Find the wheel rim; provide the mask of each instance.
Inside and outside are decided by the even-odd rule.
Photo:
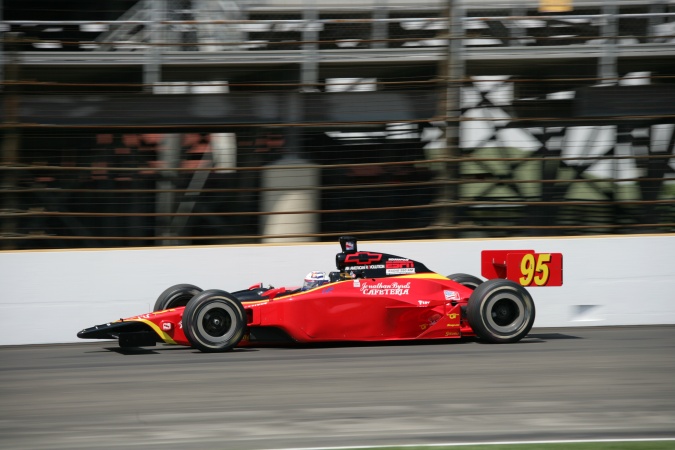
[[[523,303],[522,299],[515,295],[510,293],[503,293],[490,299],[486,305],[487,311],[486,317],[489,326],[499,333],[504,334],[512,333],[522,327],[526,321],[527,309]]]
[[[196,318],[196,324],[200,334],[213,343],[220,343],[225,342],[232,338],[236,332],[236,327],[233,326],[236,320],[236,312],[231,306],[223,301],[217,301],[206,305],[200,310]]]
[[[501,299],[495,303],[491,312],[491,316],[493,320],[497,325],[502,327],[507,326],[513,322],[517,318],[519,313],[519,309],[515,303],[509,300],[505,299]]]

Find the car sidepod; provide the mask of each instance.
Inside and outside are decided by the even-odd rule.
[[[437,274],[430,275],[347,280],[333,283],[305,292],[300,292],[267,301],[244,303],[249,322],[251,335],[262,335],[262,330],[277,330],[297,342],[404,340],[458,338],[465,334],[474,335],[461,314],[472,291],[465,287]]]

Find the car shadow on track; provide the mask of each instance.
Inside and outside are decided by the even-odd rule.
[[[292,343],[262,344],[256,347],[240,347],[232,349],[229,353],[255,352],[262,348],[292,349],[329,348],[378,347],[407,346],[451,345],[458,345],[475,343],[483,345],[496,345],[473,337],[466,337],[461,339],[453,340],[394,341],[384,342],[352,342],[348,341],[340,342],[305,343]],[[168,352],[179,351],[195,353],[202,353],[198,350],[187,346],[162,345],[155,347],[105,347],[101,350],[109,351],[128,356],[158,354]],[[544,343],[548,341],[555,340],[584,339],[582,337],[554,332],[530,333],[519,342],[510,345]]]
[[[109,347],[105,347],[104,350],[124,355],[138,355],[159,354],[156,350],[149,348],[131,348]]]
[[[541,340],[539,341],[557,340],[582,339],[582,337],[578,336],[570,335],[559,333],[532,333],[525,336],[524,340],[532,339]]]
[[[102,350],[113,352],[127,356],[139,355],[162,354],[167,352],[178,351],[194,353],[202,353],[201,351],[187,346],[183,346],[165,345],[167,346],[147,347],[104,347]],[[258,349],[252,348],[235,348],[225,353],[238,353],[259,351]]]
[[[558,333],[531,333],[518,342],[506,344],[496,344],[476,338],[467,338],[472,342],[483,345],[512,345],[535,344],[541,344],[549,341],[560,340],[585,339],[583,337]]]

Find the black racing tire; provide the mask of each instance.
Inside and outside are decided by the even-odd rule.
[[[445,277],[460,284],[473,290],[474,290],[485,281],[475,276],[463,273],[456,273]]]
[[[183,330],[188,340],[193,347],[205,352],[224,352],[230,350],[240,342],[244,335],[246,326],[246,313],[240,301],[228,292],[214,289],[204,291],[192,298],[188,303],[183,313],[182,322]]]
[[[491,279],[483,283],[476,288],[469,299],[467,307],[467,318],[471,327],[479,339],[493,343],[511,343],[519,341],[528,334],[532,327],[535,319],[535,307],[533,299],[525,288],[511,280],[501,279]]]
[[[196,286],[189,284],[178,284],[168,288],[160,294],[155,303],[153,308],[153,312],[184,306],[186,306],[189,300],[202,291],[202,289]]]

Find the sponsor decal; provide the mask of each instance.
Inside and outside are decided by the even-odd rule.
[[[446,337],[453,336],[460,336],[460,332],[456,331],[446,331],[445,334]]]
[[[356,287],[360,287],[361,285],[360,281],[359,279],[355,279],[353,282],[353,286]]]
[[[458,292],[454,291],[446,290],[442,291],[444,292],[445,300],[455,300],[459,301],[461,298]]]
[[[268,301],[270,300],[262,300],[264,301],[260,301],[246,302],[245,307],[256,307],[264,305],[270,302]]]
[[[380,282],[376,284],[364,281],[360,286],[361,293],[365,295],[392,295],[399,296],[408,295],[409,293],[411,282],[403,283],[394,282],[390,283],[384,283]]]
[[[389,275],[397,275],[410,274],[414,274],[416,269],[412,268],[400,268],[398,269],[386,269],[386,274]]]
[[[426,330],[428,327],[428,325],[426,324],[421,324],[420,327],[421,330]]]
[[[329,287],[322,289],[321,293],[323,294],[327,294],[332,292],[334,289],[334,287],[332,286],[330,287]]]
[[[414,262],[410,260],[401,258],[391,258],[386,261],[386,267],[389,268],[410,268],[414,267]]]
[[[430,301],[424,300],[418,300],[419,307],[420,306],[428,306],[430,303]]]
[[[358,253],[350,254],[345,257],[345,265],[350,264],[362,266],[363,265],[370,265],[381,261],[383,255],[381,253],[359,252]]]
[[[384,269],[386,265],[364,265],[360,266],[353,266],[345,267],[346,272],[347,271],[357,270],[372,269]]]
[[[345,243],[345,247],[347,251],[351,251],[354,250],[354,242],[350,241],[346,241]]]
[[[162,322],[162,330],[165,331],[170,331],[172,328],[172,323],[168,322]]]
[[[453,320],[457,318],[458,314],[455,313],[451,313],[447,315],[449,319]]]
[[[391,258],[386,261],[386,274],[388,275],[415,274],[414,262],[410,260],[401,258]]]

